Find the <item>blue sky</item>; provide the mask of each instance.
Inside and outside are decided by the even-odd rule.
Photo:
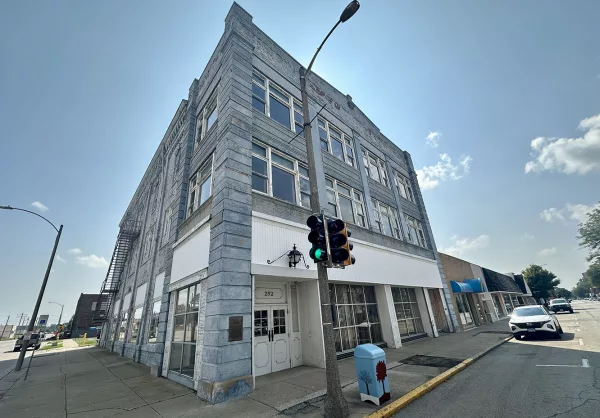
[[[528,263],[546,263],[570,289],[585,269],[585,251],[578,249],[576,224],[597,201],[600,176],[600,48],[599,3],[595,1],[564,2],[364,1],[355,17],[335,31],[316,62],[314,70],[355,101],[392,141],[411,153],[416,168],[420,170],[423,192],[438,247],[471,261],[502,272],[522,270]],[[67,319],[74,311],[79,293],[98,292],[113,250],[119,221],[181,99],[186,98],[191,81],[200,75],[221,35],[230,2],[187,1],[83,2],[36,2],[35,9],[20,2],[4,3],[0,15],[0,124],[2,128],[0,162],[0,203],[32,209],[32,202],[39,202],[48,209],[41,213],[65,228],[54,267],[40,312],[56,322],[60,308],[48,301],[64,302]],[[0,322],[21,312],[31,312],[52,246],[54,231],[42,221],[22,213],[0,211]],[[345,5],[347,0],[302,2],[310,17],[309,31],[304,35],[300,2],[240,1],[255,23],[297,59],[306,63]]]

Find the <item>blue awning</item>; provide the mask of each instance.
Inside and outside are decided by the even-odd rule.
[[[462,282],[450,281],[452,291],[455,293],[480,293],[485,291],[485,287],[482,283],[481,279],[476,278],[474,279],[467,279]]]

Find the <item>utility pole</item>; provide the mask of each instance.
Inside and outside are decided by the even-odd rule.
[[[344,418],[349,416],[348,404],[344,397],[341,389],[333,329],[332,316],[329,293],[328,274],[327,268],[321,263],[317,263],[318,283],[319,287],[324,341],[327,389],[324,416],[335,418]],[[338,21],[330,31],[318,48],[307,69],[300,67],[300,77],[302,104],[304,121],[304,136],[306,141],[309,177],[310,181],[310,202],[313,213],[318,214],[322,213],[319,197],[319,184],[316,174],[316,165],[310,120],[309,101],[306,86],[307,78],[317,55],[326,41],[340,23],[347,21],[357,11],[360,6],[358,1],[352,1],[344,10]]]
[[[0,341],[3,338],[6,327],[10,318],[10,315],[8,315],[8,317],[4,326],[3,329],[2,333],[0,335]]]

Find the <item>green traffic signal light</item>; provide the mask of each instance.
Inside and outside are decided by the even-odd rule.
[[[321,260],[324,254],[324,252],[319,248],[320,249],[316,249],[315,253],[315,257],[317,260]]]

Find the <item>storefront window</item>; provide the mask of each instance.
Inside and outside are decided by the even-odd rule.
[[[195,285],[190,287],[178,290],[176,293],[176,306],[172,339],[169,370],[177,372],[193,378],[194,371],[196,340],[196,331],[198,320],[199,294],[199,286]],[[161,308],[159,304],[158,308],[157,311]]]
[[[151,315],[149,334],[149,338],[148,343],[156,343],[156,340],[158,331],[159,313],[160,315],[161,300],[154,302],[153,306],[152,317]]]
[[[455,294],[455,298],[460,319],[463,326],[470,326],[474,325],[473,315],[472,315],[470,307],[466,295],[459,293]]]
[[[359,344],[383,342],[383,340],[375,295],[374,287],[370,286],[335,284],[330,284],[329,288],[336,342],[336,351],[340,352],[354,349]]]
[[[125,341],[126,335],[127,325],[129,317],[129,311],[131,300],[131,292],[123,296],[123,305],[121,310],[120,325],[118,339],[120,341]]]
[[[492,295],[492,298],[496,312],[497,316],[500,318],[503,316],[501,306],[498,300],[497,295]]]
[[[502,296],[503,298],[507,314],[508,315],[512,314],[513,306],[510,299],[511,299],[509,295],[503,294]]]
[[[399,328],[401,337],[404,338],[424,333],[421,317],[416,297],[415,289],[411,288],[392,287],[392,294]]]

